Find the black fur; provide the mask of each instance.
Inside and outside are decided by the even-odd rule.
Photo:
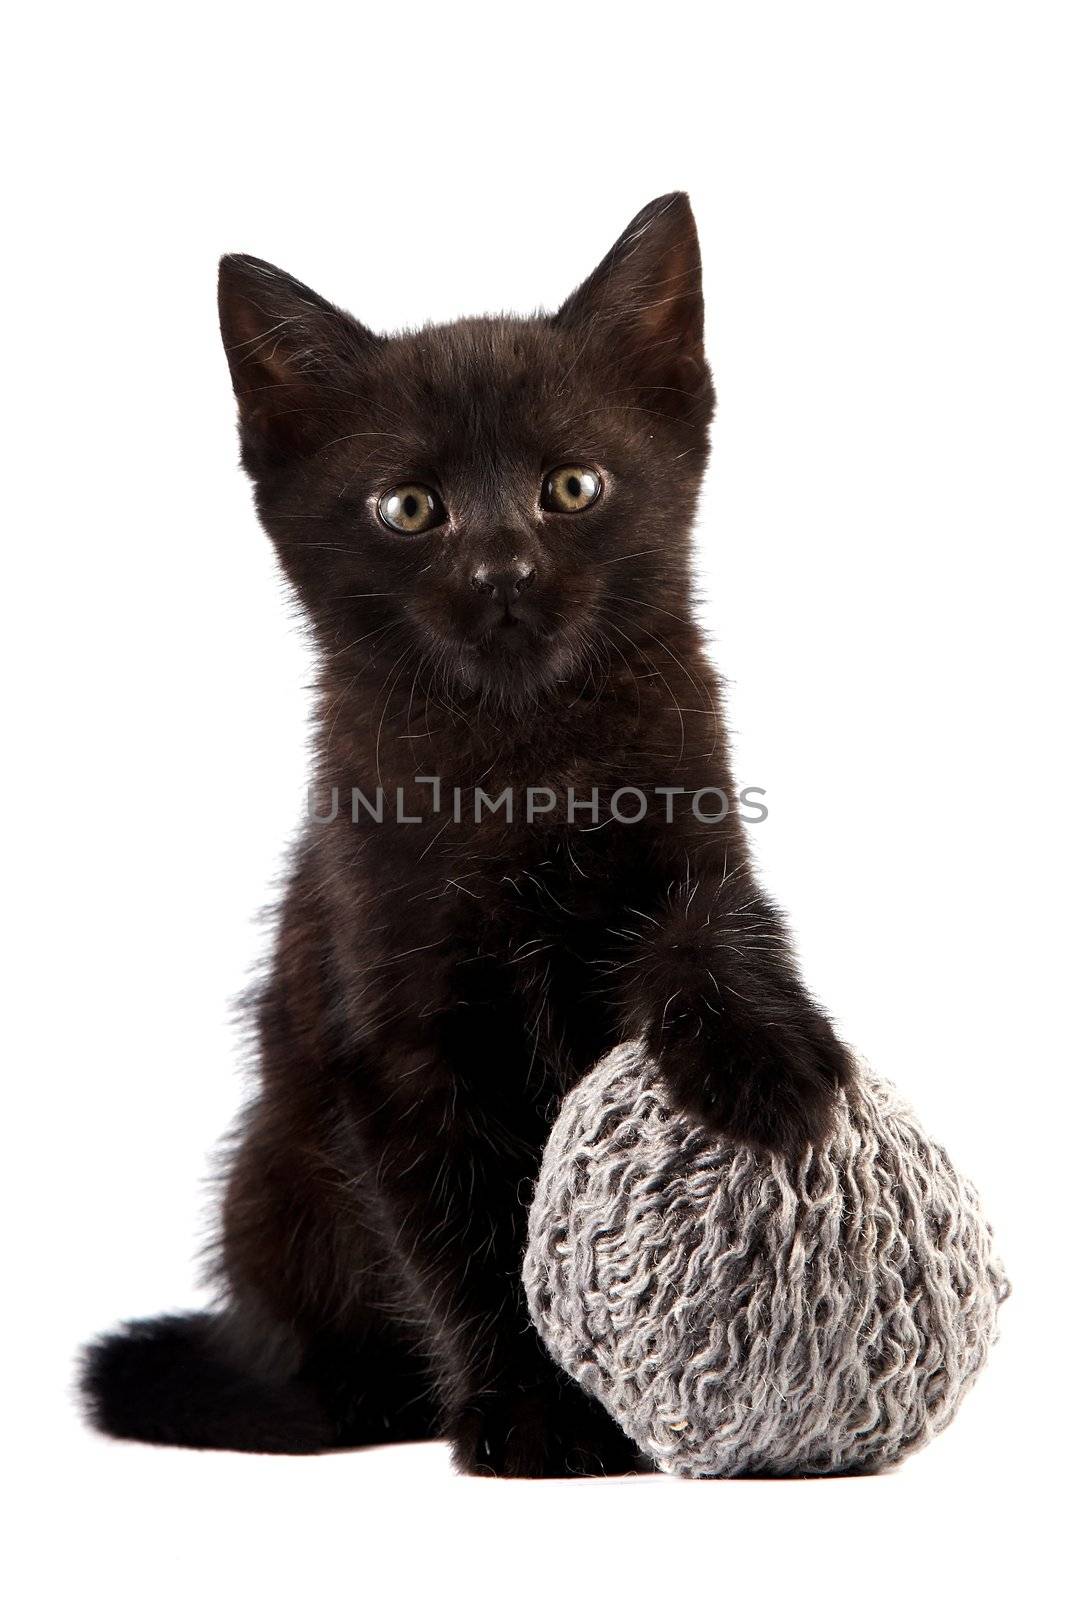
[[[219,1314],[135,1325],[95,1347],[85,1377],[94,1421],[111,1434],[204,1447],[296,1451],[445,1434],[463,1471],[534,1475],[635,1469],[637,1453],[596,1405],[553,1369],[527,1322],[519,1280],[525,1206],[558,1098],[620,1037],[646,1034],[678,1104],[717,1130],[773,1150],[820,1139],[850,1060],[798,977],[778,915],[754,880],[736,807],[717,825],[693,815],[692,793],[712,786],[733,797],[715,677],[704,657],[691,606],[690,527],[706,458],[714,391],[703,353],[699,250],[686,197],[673,194],[649,205],[556,316],[473,320],[382,339],[266,263],[228,256],[220,269],[221,320],[259,512],[313,629],[319,657],[316,781],[320,816],[337,790],[338,816],[308,823],[280,914],[272,970],[255,1003],[260,1085],[230,1162],[218,1245]],[[411,482],[431,489],[446,520],[417,535],[393,532],[377,514],[379,496]],[[598,470],[604,490],[588,509],[570,514],[541,503],[544,475],[570,463]],[[564,814],[568,786],[580,802],[627,786],[649,809],[639,823]],[[476,789],[516,794],[516,817],[472,816]],[[385,821],[350,820],[352,788],[371,798],[385,793]],[[523,821],[528,786],[558,794],[556,810]]]

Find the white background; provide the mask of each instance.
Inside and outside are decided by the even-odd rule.
[[[1045,1500],[1060,1454],[1064,1260],[1060,706],[1065,385],[1061,8],[1034,4],[583,5],[334,7],[259,5],[24,7],[8,43],[4,145],[13,169],[4,270],[4,580],[6,1021],[4,1025],[9,1385],[4,1450],[21,1502],[6,1553],[20,1594],[394,1594],[467,1586],[474,1595],[720,1592],[735,1584],[751,1595],[1044,1592],[1055,1517]],[[212,1457],[108,1443],[83,1431],[69,1401],[73,1351],[116,1318],[194,1303],[211,1151],[243,1094],[228,1009],[261,947],[254,911],[268,900],[303,800],[306,656],[237,464],[232,399],[214,320],[214,260],[225,249],[266,255],[380,329],[467,312],[557,303],[649,198],[680,185],[690,190],[703,237],[710,354],[721,397],[699,547],[714,654],[729,681],[739,780],[767,787],[771,819],[754,832],[766,880],[790,912],[808,975],[852,1042],[905,1089],[982,1190],[1016,1288],[993,1360],[951,1432],[889,1478],[805,1484],[503,1484],[454,1479],[441,1445],[306,1461]]]

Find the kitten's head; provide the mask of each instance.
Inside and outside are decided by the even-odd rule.
[[[714,392],[703,352],[699,248],[688,200],[677,193],[655,201],[637,216],[590,278],[553,315],[481,318],[382,338],[267,262],[227,255],[219,268],[222,333],[239,405],[243,461],[256,486],[258,510],[326,651],[414,676],[425,667],[460,692],[488,695],[513,705],[588,668],[589,659],[658,632],[656,615],[688,605],[690,527],[706,455]]]

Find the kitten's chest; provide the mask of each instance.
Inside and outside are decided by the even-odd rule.
[[[471,864],[448,885],[444,900],[452,933],[445,941],[443,960],[454,960],[452,992],[459,1006],[512,1019],[513,1048],[520,1058],[566,1085],[615,1043],[617,1013],[612,990],[613,976],[628,953],[627,924],[653,896],[654,880],[643,872],[639,854],[624,873],[615,854],[570,834],[557,839],[542,837],[537,848],[506,861]]]
[[[620,964],[632,954],[627,931],[654,901],[658,882],[650,839],[638,828],[587,829],[566,823],[533,827],[497,819],[464,830],[444,829],[435,835],[424,825],[378,831],[354,860],[327,862],[331,897],[345,934],[348,1008],[361,1025],[365,1011],[380,1008],[455,1062],[487,1061],[485,1092],[491,1095],[502,1063],[512,1063],[520,1077],[558,1089],[574,1079],[615,1042],[617,1007],[611,986]],[[333,838],[347,843],[352,833],[337,829]]]

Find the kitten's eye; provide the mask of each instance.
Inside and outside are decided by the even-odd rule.
[[[378,502],[378,513],[384,523],[395,531],[407,534],[419,534],[445,521],[445,509],[438,499],[427,487],[407,483],[381,496]]]
[[[593,504],[601,494],[603,484],[600,475],[593,468],[578,466],[564,466],[554,470],[544,480],[541,499],[542,506],[549,511],[570,513],[583,511]]]

